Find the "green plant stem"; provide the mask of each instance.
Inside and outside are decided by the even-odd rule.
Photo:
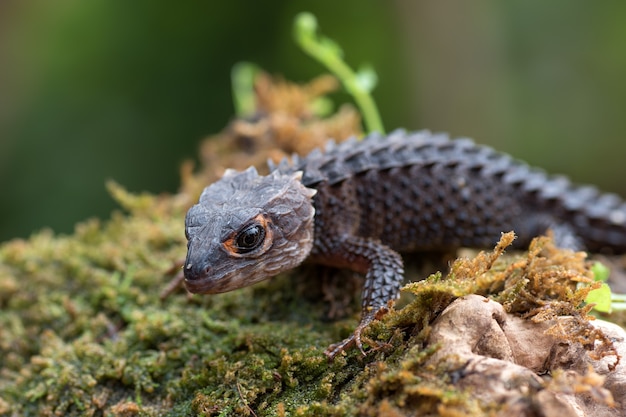
[[[366,128],[370,132],[377,131],[384,134],[384,128],[376,105],[370,93],[359,84],[357,74],[342,60],[340,48],[330,39],[316,36],[317,23],[316,19],[311,13],[303,12],[296,16],[294,28],[295,30],[295,39],[304,51],[327,67],[333,74],[337,76],[345,88],[353,97],[358,106],[361,110]]]

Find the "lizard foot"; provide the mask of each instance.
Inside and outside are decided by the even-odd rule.
[[[331,345],[326,349],[324,353],[331,362],[334,359],[336,355],[355,345],[364,357],[368,353],[364,350],[362,341],[364,341],[371,347],[367,352],[375,351],[387,345],[386,343],[378,342],[371,340],[365,336],[362,336],[361,333],[365,326],[359,326],[351,336],[340,342]]]
[[[361,352],[364,357],[366,355],[361,340],[361,335],[362,331],[365,326],[359,325],[355,330],[353,334],[347,338],[340,342],[332,344],[326,349],[324,353],[328,358],[331,362],[335,357],[336,355],[355,345]]]
[[[363,348],[362,339],[362,332],[372,321],[380,319],[385,314],[389,311],[389,306],[383,306],[376,310],[371,310],[362,316],[361,322],[359,324],[352,335],[340,342],[331,345],[325,350],[324,354],[332,361],[336,355],[355,345],[365,357],[366,353]],[[377,344],[376,343],[366,338],[369,343]]]

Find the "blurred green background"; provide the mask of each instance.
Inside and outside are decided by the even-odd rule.
[[[626,196],[626,114],[626,2],[592,2],[580,0],[526,1],[406,1],[360,0],[186,2],[99,0],[2,0],[0,8],[0,240],[25,236],[46,226],[64,234],[72,231],[74,223],[93,216],[106,218],[116,205],[103,188],[106,179],[113,179],[133,191],[172,192],[177,189],[180,162],[195,157],[199,140],[222,129],[234,112],[230,95],[230,70],[237,61],[252,61],[291,80],[306,81],[324,70],[298,49],[292,39],[292,18],[304,9],[316,14],[323,34],[340,42],[352,67],[369,62],[378,72],[379,84],[374,94],[388,130],[398,127],[446,131],[456,136],[469,136],[553,172],[567,173],[577,181],[589,182]]]

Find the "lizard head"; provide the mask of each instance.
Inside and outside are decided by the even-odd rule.
[[[253,284],[299,265],[308,256],[313,244],[313,222],[314,210],[312,198],[316,191],[305,187],[301,182],[302,172],[282,175],[277,171],[263,177],[252,167],[242,172],[227,170],[222,178],[205,189],[200,197],[200,201],[188,211],[185,222],[185,230],[188,243],[188,250],[184,268],[185,283],[188,290],[194,293],[222,293]]]

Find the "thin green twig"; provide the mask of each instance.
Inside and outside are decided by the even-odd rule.
[[[294,36],[297,42],[304,51],[327,67],[333,74],[337,76],[345,88],[353,97],[361,111],[366,128],[370,132],[377,131],[384,134],[384,128],[376,105],[370,93],[376,83],[376,74],[370,69],[355,72],[343,61],[341,48],[331,39],[317,35],[317,20],[313,14],[306,12],[302,12],[296,16],[294,26]]]

